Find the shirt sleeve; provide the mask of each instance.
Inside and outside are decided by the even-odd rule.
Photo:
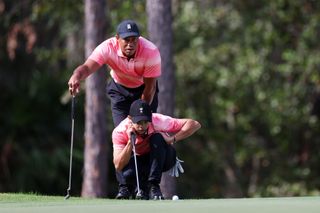
[[[109,44],[110,41],[108,40],[106,40],[96,47],[88,58],[98,63],[100,66],[106,63],[108,57],[109,58],[110,56],[111,48]]]
[[[172,133],[180,131],[183,125],[183,123],[181,119],[179,119],[173,118],[169,116],[156,113],[153,113],[152,121],[155,129],[155,131],[166,132],[172,132]]]
[[[142,76],[148,78],[153,78],[161,76],[161,58],[160,53],[158,49],[159,48],[155,48],[155,49],[150,50],[150,54],[148,58],[146,59],[144,75]]]
[[[119,129],[116,128],[112,133],[112,137],[113,149],[116,150],[120,150],[124,149],[128,141],[128,137],[127,136],[124,132],[119,130]]]

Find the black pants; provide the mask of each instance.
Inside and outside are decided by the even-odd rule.
[[[135,88],[128,88],[116,83],[113,79],[108,83],[107,89],[107,93],[111,101],[111,108],[113,121],[115,126],[116,126],[123,120],[128,116],[130,108],[132,102],[140,98],[143,92],[145,86],[143,85],[139,87]],[[158,103],[158,84],[156,87],[156,91],[153,98],[151,105],[152,112],[156,112],[157,111]]]
[[[160,133],[156,133],[150,137],[150,153],[143,155],[137,157],[137,164],[139,180],[139,184],[143,190],[146,190],[147,184],[148,183],[160,184],[162,173],[170,169],[175,165],[176,159],[176,152],[174,148],[170,145],[166,143],[164,139]],[[136,184],[135,164],[133,154],[131,159],[121,172],[117,172],[117,179],[120,185],[135,186]]]

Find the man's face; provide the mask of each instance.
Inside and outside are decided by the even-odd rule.
[[[141,135],[145,134],[148,128],[148,123],[150,122],[146,121],[140,121],[136,123],[133,123],[133,127],[135,130],[137,134]]]
[[[138,42],[138,37],[128,37],[123,39],[118,36],[117,37],[118,41],[120,45],[121,50],[124,55],[129,58],[132,58],[134,55],[136,51]]]

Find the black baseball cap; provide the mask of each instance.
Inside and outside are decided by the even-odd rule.
[[[118,25],[117,29],[117,33],[120,37],[124,39],[125,38],[133,36],[135,37],[139,37],[140,35],[139,29],[137,25],[134,21],[130,20],[124,20]]]
[[[152,111],[150,106],[146,101],[139,99],[132,103],[130,109],[129,114],[133,123],[137,123],[140,121],[147,121],[152,122]]]

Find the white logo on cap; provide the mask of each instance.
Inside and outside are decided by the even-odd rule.
[[[131,25],[129,24],[127,24],[127,29],[130,30],[131,30]]]
[[[143,114],[143,108],[141,108],[143,107],[139,108],[141,114]]]

